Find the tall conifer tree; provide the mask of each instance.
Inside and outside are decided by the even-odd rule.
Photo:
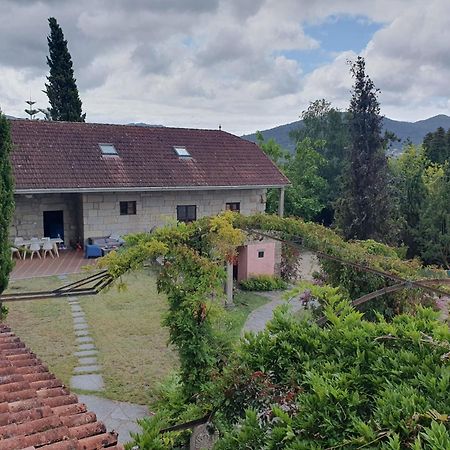
[[[0,110],[0,294],[6,289],[8,284],[10,271],[12,270],[11,249],[11,245],[9,240],[10,226],[14,208],[14,186],[10,156],[12,149],[12,144],[10,132],[10,126],[8,121]],[[3,311],[0,310],[0,317]]]
[[[347,239],[363,239],[374,238],[385,242],[391,233],[391,213],[387,161],[384,148],[384,141],[381,134],[382,120],[379,103],[377,97],[379,91],[375,87],[371,79],[366,75],[364,58],[358,57],[351,67],[351,72],[354,79],[353,93],[348,113],[349,138],[350,142],[346,154],[346,166],[343,173],[341,198],[337,202],[337,222]]]
[[[50,69],[50,73],[47,78],[46,91],[50,104],[50,115],[52,120],[61,121],[84,122],[86,116],[82,112],[82,104],[79,95],[74,74],[72,61],[63,32],[55,18],[52,17],[48,19],[50,28],[50,34],[47,38],[49,50],[49,55],[47,58],[47,63]]]

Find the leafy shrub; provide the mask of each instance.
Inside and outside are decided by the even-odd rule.
[[[276,276],[266,275],[257,275],[249,278],[240,282],[241,289],[248,291],[268,291],[284,289],[287,287],[287,283],[281,278]]]
[[[436,311],[419,307],[415,316],[402,314],[389,323],[379,316],[377,322],[368,322],[350,304],[347,298],[335,288],[310,286],[316,296],[327,300],[322,304],[329,323],[324,329],[306,320],[296,320],[285,306],[278,309],[264,332],[246,335],[222,375],[204,386],[195,404],[187,403],[178,380],[167,386],[156,416],[143,422],[143,434],[135,437],[134,444],[143,450],[185,448],[189,433],[175,432],[158,435],[161,428],[203,416],[207,410],[214,410],[213,422],[221,434],[214,450],[261,450],[343,449],[438,450],[450,449],[450,330],[438,321]]]
[[[365,448],[434,450],[450,448],[450,333],[448,328],[437,320],[437,314],[430,309],[418,308],[415,316],[405,314],[397,316],[389,323],[379,316],[377,322],[368,322],[350,304],[347,297],[334,288],[310,286],[316,295],[326,299],[323,308],[330,324],[323,328],[305,320],[297,321],[284,307],[275,312],[275,318],[262,333],[246,336],[233,363],[229,365],[221,382],[225,400],[222,408],[221,439],[215,448],[220,450],[269,449],[288,450],[338,448],[352,449]],[[327,290],[325,294],[319,294],[321,289]]]
[[[159,388],[159,398],[156,403],[151,406],[158,412],[154,415],[137,421],[142,428],[142,432],[138,434],[132,434],[132,441],[126,446],[127,450],[131,450],[135,448],[153,450],[162,450],[176,448],[187,448],[189,440],[190,434],[189,430],[185,430],[160,434],[160,430],[164,429],[176,424],[187,422],[195,418],[202,417],[204,414],[200,407],[193,403],[190,403],[185,395],[181,378],[176,374],[172,374]]]
[[[282,279],[288,281],[295,281],[298,277],[298,273],[300,265],[300,250],[286,244],[287,243],[282,243],[280,271]]]
[[[404,249],[396,249],[372,240],[366,241],[353,241],[347,242],[334,231],[316,223],[305,222],[296,218],[281,218],[274,215],[256,214],[252,216],[240,216],[235,219],[235,226],[248,230],[260,230],[264,232],[276,233],[278,237],[301,244],[306,248],[354,264],[388,273],[409,280],[419,280],[425,277],[436,278],[444,278],[444,271],[428,267],[425,274],[424,268],[418,259],[408,260],[403,260]],[[386,287],[386,278],[382,276],[349,265],[336,260],[320,257],[321,267],[331,285],[344,288],[353,300],[376,290]],[[413,311],[419,304],[426,305],[430,304],[430,296],[425,292],[418,289],[397,291],[359,308],[367,314],[367,318],[374,319],[375,315],[374,311],[382,313],[385,317],[390,318],[397,314],[408,311]]]

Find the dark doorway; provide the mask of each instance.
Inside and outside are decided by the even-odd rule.
[[[44,237],[56,238],[59,237],[64,240],[64,231],[63,210],[57,211],[44,211],[43,213]]]
[[[238,264],[236,263],[234,264],[233,265],[233,280],[237,280],[238,278]]]

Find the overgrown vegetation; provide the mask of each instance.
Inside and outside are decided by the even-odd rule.
[[[347,299],[335,288],[310,286],[315,295],[322,298],[326,316],[330,323],[325,329],[305,320],[296,321],[285,309],[280,310],[264,332],[246,336],[237,355],[216,387],[215,395],[223,397],[223,404],[217,413],[217,424],[223,436],[216,449],[323,449],[328,448],[439,449],[450,448],[450,372],[449,368],[450,334],[447,327],[438,322],[436,314],[429,309],[418,308],[415,315],[398,315],[390,324],[379,316],[376,322],[365,321],[360,313],[350,307]]]
[[[347,298],[337,288],[309,286],[315,296],[320,297],[329,324],[324,329],[305,319],[295,319],[284,306],[279,309],[265,331],[255,335],[248,333],[220,376],[205,384],[195,403],[186,403],[180,395],[182,383],[178,378],[164,386],[158,414],[153,419],[142,421],[143,433],[132,443],[142,449],[184,449],[189,435],[186,431],[159,434],[160,429],[174,423],[181,423],[203,415],[212,408],[214,412],[213,425],[219,430],[220,438],[215,448],[223,450],[298,449],[362,448],[439,450],[449,448],[450,442],[450,334],[448,328],[437,320],[437,314],[430,309],[418,308],[415,315],[399,315],[390,323],[379,316],[376,322],[365,321],[360,313],[350,306]]]
[[[328,281],[339,286],[310,287],[321,300],[322,309],[331,324],[323,328],[304,319],[300,324],[280,311],[267,332],[251,337],[236,347],[224,331],[220,298],[224,279],[224,264],[244,239],[241,228],[271,231],[284,238],[293,236],[309,248],[371,268],[391,272],[410,280],[422,278],[422,267],[418,261],[403,261],[400,251],[374,241],[346,242],[331,230],[317,224],[265,215],[241,216],[230,212],[220,216],[160,229],[153,233],[130,236],[124,249],[107,255],[104,262],[113,276],[117,277],[151,259],[162,257],[163,263],[158,279],[158,288],[168,296],[169,308],[164,324],[169,327],[170,339],[180,357],[179,377],[167,386],[157,416],[143,423],[144,434],[135,438],[135,444],[144,449],[185,447],[189,435],[187,431],[158,434],[162,428],[214,412],[213,422],[220,432],[219,448],[324,448],[335,445],[345,447],[392,445],[415,442],[416,448],[423,448],[437,436],[444,444],[448,438],[448,385],[450,378],[447,362],[450,346],[447,329],[439,324],[433,311],[421,305],[429,299],[417,289],[395,298],[394,307],[385,299],[379,299],[371,323],[349,305],[350,296],[386,284],[381,277],[332,261],[323,264]],[[430,277],[443,276],[441,272],[429,269]],[[404,414],[393,413],[403,406]],[[408,310],[412,315],[399,315]]]
[[[14,183],[10,158],[12,150],[12,145],[9,122],[0,110],[0,294],[8,287],[9,275],[12,269],[11,246],[9,239],[10,226],[14,209]],[[6,307],[0,301],[0,320],[5,318],[8,311]]]
[[[170,342],[178,351],[180,362],[180,370],[184,392],[187,400],[201,389],[202,385],[220,371],[230,350],[230,340],[226,333],[221,332],[221,317],[224,311],[215,299],[222,295],[222,288],[225,277],[224,262],[233,258],[236,253],[236,248],[244,242],[244,233],[232,226],[233,213],[228,212],[223,215],[198,221],[192,224],[179,224],[174,227],[164,227],[151,234],[143,234],[128,236],[126,250],[120,253],[112,252],[104,259],[104,263],[113,277],[119,277],[130,270],[140,267],[146,260],[164,257],[164,263],[157,282],[158,290],[168,296],[169,310],[163,323],[169,328]]]
[[[398,140],[391,132],[381,133],[381,115],[377,89],[366,73],[364,58],[359,58],[350,66],[355,82],[348,111],[339,111],[324,99],[313,101],[301,115],[303,127],[290,133],[296,145],[296,152],[292,155],[280,147],[275,140],[264,141],[262,134],[258,133],[258,144],[290,179],[292,186],[286,190],[286,215],[338,227],[345,239],[375,239],[382,242],[405,247],[409,257],[420,257],[425,263],[450,268],[450,129],[446,132],[442,127],[426,135],[422,146],[413,146],[407,142],[403,153],[399,157],[389,156],[389,147]],[[278,209],[278,191],[269,191],[267,198],[267,212],[274,213]]]
[[[240,282],[241,289],[248,291],[268,291],[284,289],[287,287],[287,283],[281,278],[276,276],[264,275],[257,275],[249,278]]]

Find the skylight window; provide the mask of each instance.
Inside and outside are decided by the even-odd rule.
[[[182,146],[175,146],[173,147],[177,155],[181,157],[189,157],[191,156],[189,152],[187,151],[186,147]]]
[[[116,148],[111,144],[99,144],[99,146],[103,155],[118,155]]]

